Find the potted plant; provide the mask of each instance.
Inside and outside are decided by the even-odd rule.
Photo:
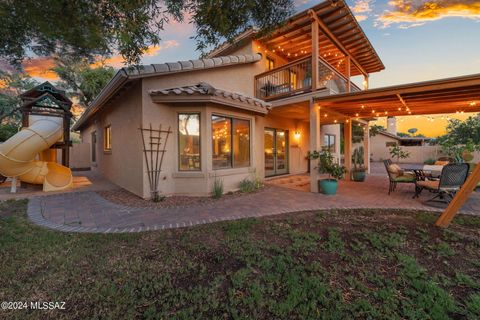
[[[320,164],[316,167],[320,174],[328,174],[330,178],[318,180],[318,190],[322,193],[328,195],[335,195],[337,191],[338,187],[338,180],[342,178],[346,172],[346,168],[342,166],[335,162],[333,157],[330,152],[326,151],[314,151],[309,154],[309,159],[318,159]]]
[[[366,168],[364,162],[364,150],[363,146],[360,146],[353,151],[352,158],[353,165],[352,176],[352,180],[357,182],[361,182],[365,181],[366,177]]]

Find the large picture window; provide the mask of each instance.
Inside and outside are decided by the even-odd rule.
[[[236,168],[250,166],[250,121],[214,115],[212,117],[212,148],[213,154],[212,158],[213,164],[213,169]]]
[[[200,151],[200,114],[196,113],[183,113],[178,115],[178,122],[179,164],[179,171],[197,171],[201,170]]]

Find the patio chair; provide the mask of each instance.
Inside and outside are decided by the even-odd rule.
[[[444,166],[439,180],[420,180],[416,182],[416,192],[414,197],[418,198],[422,191],[426,189],[437,194],[433,198],[428,200],[427,202],[438,202],[449,203],[453,198],[455,194],[465,182],[468,176],[469,170],[469,165],[465,163],[457,163]]]
[[[0,184],[4,183],[7,179],[8,178],[0,174]]]
[[[414,184],[416,181],[416,176],[412,173],[403,171],[399,166],[395,164],[389,159],[383,161],[389,178],[389,187],[388,196],[392,192],[396,190],[397,184],[402,183],[410,183]]]

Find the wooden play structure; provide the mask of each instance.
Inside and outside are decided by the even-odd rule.
[[[72,102],[66,97],[65,92],[56,88],[49,82],[45,82],[27,91],[20,96],[23,103],[20,109],[22,114],[22,130],[0,145],[0,175],[12,178],[12,192],[16,192],[16,183],[17,179],[21,181],[22,185],[29,184],[38,184],[43,185],[43,191],[54,191],[63,190],[71,187],[73,179],[71,171],[68,167],[69,163],[70,132],[71,110]],[[62,151],[61,158],[62,165],[57,163],[57,149]]]

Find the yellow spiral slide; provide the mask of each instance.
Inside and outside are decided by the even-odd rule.
[[[30,126],[23,129],[5,142],[0,145],[0,173],[4,176],[13,178],[16,177],[21,181],[33,184],[43,184],[43,191],[54,191],[66,189],[72,186],[73,180],[71,170],[67,167],[60,165],[55,162],[41,161],[36,160],[37,155],[44,151],[49,149],[53,144],[62,139],[63,131],[62,118],[42,116],[30,116]]]

